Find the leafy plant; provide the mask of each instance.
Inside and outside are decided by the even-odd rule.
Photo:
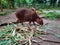
[[[6,15],[6,12],[0,12],[0,16],[2,16]]]
[[[56,18],[60,18],[60,12],[55,12]]]
[[[47,18],[52,19],[56,19],[60,18],[60,13],[58,12],[54,12],[56,11],[52,12],[48,12],[45,16]]]

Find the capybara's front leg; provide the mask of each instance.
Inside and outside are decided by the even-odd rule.
[[[34,20],[33,23],[35,25],[36,25]]]

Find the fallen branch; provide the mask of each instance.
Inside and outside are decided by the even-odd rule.
[[[5,26],[9,24],[9,25],[14,24],[18,24],[20,22],[8,22],[10,23],[6,23],[0,24],[0,26]]]

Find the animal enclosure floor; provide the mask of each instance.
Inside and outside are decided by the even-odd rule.
[[[46,31],[54,34],[56,34],[58,35],[58,33],[60,37],[60,25],[60,20],[55,20],[43,19],[45,25],[46,23],[50,25],[50,30],[48,30]],[[14,13],[8,15],[2,16],[0,16],[0,24],[12,22],[15,22],[17,19],[15,15],[15,11]],[[49,40],[56,41],[60,41],[60,38],[55,35],[56,36],[50,35],[45,35],[47,36],[43,36],[41,37],[45,38]],[[43,41],[39,44],[44,45],[60,45],[59,43],[55,43]],[[35,38],[38,42],[40,39],[39,39],[35,37]],[[32,45],[38,45],[34,43],[33,43]],[[1,28],[2,28],[4,27],[0,27]]]

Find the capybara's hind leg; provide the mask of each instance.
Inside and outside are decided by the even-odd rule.
[[[19,23],[21,21],[19,19],[15,22]]]
[[[23,20],[19,20],[19,19],[15,22],[20,23],[23,25]]]
[[[29,25],[31,25],[31,21],[29,21]]]

